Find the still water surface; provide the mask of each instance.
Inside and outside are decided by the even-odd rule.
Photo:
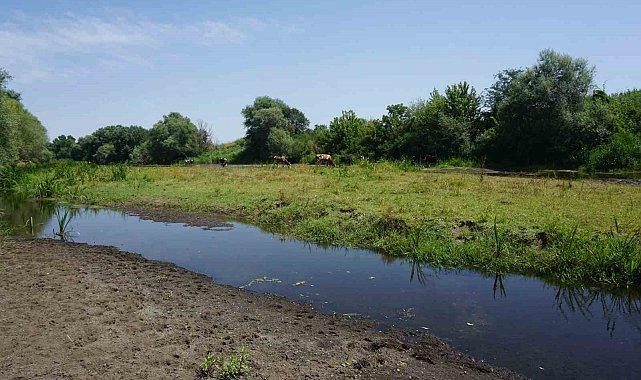
[[[429,332],[440,337],[462,352],[535,378],[620,379],[641,379],[641,295],[625,292],[617,294],[562,287],[524,276],[486,276],[470,271],[436,271],[428,266],[359,249],[328,248],[280,238],[249,225],[235,222],[224,222],[217,228],[190,227],[182,224],[154,222],[113,210],[86,208],[73,208],[71,224],[72,241],[114,246],[152,259],[166,261],[209,276],[217,282],[245,288],[250,291],[275,293],[293,300],[311,303],[322,312],[347,314],[372,318],[380,322],[379,329],[395,326]],[[63,215],[66,207],[33,202],[14,203],[0,201],[1,218],[13,225],[17,234],[52,238],[58,229],[55,208]]]

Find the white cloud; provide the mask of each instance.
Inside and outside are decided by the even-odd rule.
[[[0,65],[14,72],[14,77],[20,82],[41,80],[54,75],[58,71],[51,68],[52,62],[58,59],[68,62],[71,71],[81,57],[88,58],[88,62],[92,62],[113,68],[135,66],[145,66],[153,64],[148,57],[151,50],[169,46],[173,43],[213,46],[218,45],[239,44],[248,40],[252,34],[265,26],[261,21],[251,18],[240,19],[230,22],[211,20],[181,24],[160,23],[148,20],[138,19],[130,15],[126,17],[86,17],[68,14],[59,18],[40,18],[17,15],[12,22],[0,25]]]

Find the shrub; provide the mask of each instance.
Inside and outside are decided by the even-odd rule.
[[[641,138],[633,133],[625,131],[621,131],[614,134],[609,143],[599,146],[590,152],[588,158],[586,165],[587,169],[592,172],[600,170],[606,171],[620,169],[637,169],[641,168]]]

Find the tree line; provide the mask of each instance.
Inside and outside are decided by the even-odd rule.
[[[592,170],[641,169],[641,90],[609,94],[594,85],[594,68],[585,60],[544,49],[533,66],[522,69],[507,69],[497,74],[495,83],[480,94],[467,81],[447,86],[443,94],[435,89],[426,100],[418,100],[409,105],[395,104],[387,107],[387,113],[376,119],[360,118],[352,111],[344,111],[327,125],[315,125],[313,129],[301,112],[288,106],[280,100],[262,96],[242,111],[246,126],[245,147],[237,159],[247,161],[263,161],[271,155],[286,155],[295,163],[320,152],[341,155],[361,155],[376,160],[397,160],[404,159],[426,164],[456,158],[471,160],[480,165],[488,164],[500,167],[559,167],[574,168],[582,166]]]
[[[517,69],[506,69],[497,74],[492,85],[480,93],[467,82],[452,84],[442,92],[434,89],[428,97],[408,104],[390,104],[381,118],[365,119],[350,110],[344,111],[327,125],[311,125],[304,113],[279,99],[261,96],[242,110],[246,134],[229,149],[213,146],[211,129],[203,122],[194,123],[187,117],[175,112],[166,115],[148,130],[138,126],[107,126],[77,140],[72,136],[59,136],[46,146],[46,129],[19,103],[19,95],[4,87],[8,76],[3,70],[0,79],[0,163],[21,160],[41,161],[50,158],[82,160],[105,164],[126,162],[136,164],[170,164],[193,156],[207,162],[229,153],[232,163],[268,162],[273,155],[286,156],[292,162],[309,162],[317,152],[340,156],[365,156],[372,160],[408,160],[421,164],[460,158],[482,165],[517,168],[530,167],[576,168],[582,166],[590,170],[641,169],[641,89],[609,94],[594,84],[595,68],[583,59],[544,49],[533,66]]]
[[[21,102],[21,94],[15,91],[7,89],[6,85],[11,78],[9,74],[4,70],[0,69],[0,166],[7,163],[20,162],[40,162],[45,161],[51,158],[51,152],[47,149],[48,143],[47,131],[38,119],[27,110]]]

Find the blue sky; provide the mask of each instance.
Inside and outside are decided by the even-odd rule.
[[[540,50],[547,48],[586,59],[597,68],[596,82],[610,92],[641,87],[641,2],[637,1],[384,1],[253,1],[60,1],[0,0],[0,64],[15,78],[8,86],[23,93],[23,102],[46,126],[52,138],[64,133],[80,137],[108,124],[139,125],[149,128],[165,114],[173,111],[210,123],[219,142],[226,142],[245,135],[240,110],[259,95],[278,97],[306,114],[312,125],[328,122],[343,110],[352,109],[361,117],[380,117],[388,104],[411,102],[447,85],[466,80],[480,91],[488,87],[499,70],[533,65]]]

